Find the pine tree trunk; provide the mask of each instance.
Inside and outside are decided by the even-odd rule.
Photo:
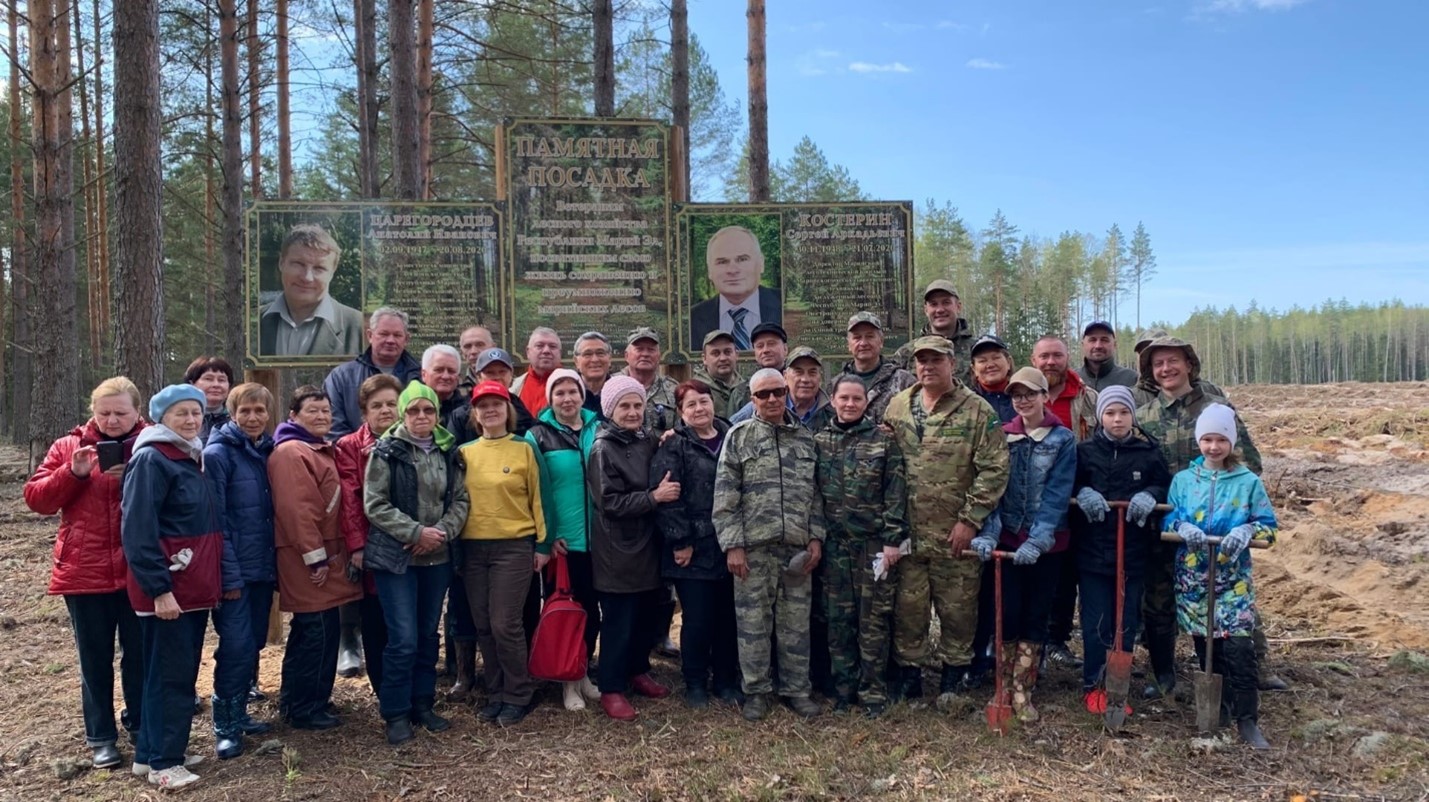
[[[217,224],[217,186],[214,155],[222,146],[215,129],[215,113],[205,114],[205,134],[203,154],[205,188],[204,199],[204,242],[205,264],[211,265],[215,264]],[[210,271],[205,282],[204,303],[205,353],[216,353],[219,347],[218,340],[219,322],[218,303],[214,277]],[[212,58],[204,58],[206,108],[211,110],[219,108],[219,99],[214,78],[214,62]],[[205,5],[205,33],[211,42],[214,35],[214,8],[210,5]]]
[[[288,0],[276,0],[277,29],[276,44],[276,73],[279,186],[279,199],[289,199],[292,194],[293,173],[289,86],[289,37]]]
[[[249,142],[249,186],[252,199],[263,198],[262,177],[262,156],[261,121],[262,117],[260,67],[263,51],[258,25],[258,11],[261,0],[248,0],[245,43],[247,62],[247,86]]]
[[[765,0],[749,0],[747,13],[748,29],[749,158],[750,203],[770,202],[770,171],[768,137],[768,115],[766,83],[765,30]]]
[[[363,198],[377,198],[381,188],[378,157],[379,127],[376,91],[378,73],[376,43],[377,18],[375,0],[353,0],[358,29],[356,33],[357,95],[359,138],[359,157],[360,193]]]
[[[673,124],[677,127],[681,141],[680,151],[682,158],[678,168],[681,172],[682,179],[680,183],[686,190],[687,195],[691,192],[690,149],[690,129],[691,123],[688,13],[686,0],[672,0],[670,10],[672,77],[671,81]]]
[[[243,318],[245,306],[243,292],[243,239],[242,214],[243,196],[242,131],[241,118],[242,98],[239,82],[238,40],[240,35],[237,12],[237,0],[219,0],[221,100],[223,118],[221,172],[223,181],[220,205],[223,223],[220,248],[222,252],[226,314],[222,328],[230,364],[239,364],[246,322]]]
[[[96,200],[97,240],[96,244],[100,294],[103,301],[100,307],[100,325],[102,337],[110,337],[112,321],[111,306],[115,301],[111,281],[111,262],[108,217],[108,173],[106,167],[105,122],[106,108],[103,87],[104,52],[100,44],[103,40],[100,0],[94,0],[92,10],[94,26],[94,109]]]
[[[33,316],[29,301],[31,280],[30,255],[24,198],[25,184],[22,156],[24,149],[21,133],[21,115],[17,112],[21,107],[19,60],[21,41],[18,35],[18,12],[13,2],[8,7],[8,33],[15,52],[11,54],[9,85],[12,224],[13,240],[11,245],[12,323],[15,359],[12,366],[13,378],[11,389],[13,438],[16,443],[27,443],[33,360],[31,350],[33,339],[31,324]]]
[[[433,70],[434,20],[433,0],[418,0],[417,15],[418,21],[416,49],[418,114],[419,124],[418,139],[418,161],[419,175],[418,198],[432,199],[431,183],[433,166],[432,127],[434,80]]]
[[[76,413],[78,359],[75,318],[75,269],[72,182],[72,115],[69,6],[66,0],[32,0],[27,7],[30,24],[30,73],[32,84],[35,227],[33,305],[43,312],[34,317],[33,369],[28,436],[32,464],[71,423]]]
[[[115,269],[116,279],[114,340],[116,355],[115,373],[131,377],[145,399],[162,388],[165,345],[164,295],[162,265],[162,173],[161,150],[162,126],[158,41],[160,0],[133,0],[122,14],[115,14],[113,23],[115,88],[114,92],[115,204]]]
[[[595,0],[592,4],[593,13],[594,63],[594,108],[596,117],[613,117],[615,113],[615,68],[614,64],[613,5],[612,0]]]
[[[98,186],[90,156],[93,144],[89,113],[89,95],[85,69],[83,29],[80,4],[76,2],[72,4],[76,67],[81,78],[78,82],[81,114],[81,139],[86,145],[86,151],[81,153],[82,175],[82,194],[84,205],[84,249],[85,253],[90,381],[99,373],[101,356],[103,349],[102,307],[107,301],[100,293],[96,240],[97,224],[95,218],[97,207],[95,197]]]
[[[389,29],[391,97],[393,178],[395,186],[394,197],[405,200],[420,199],[419,126],[417,117],[416,66],[414,22],[414,0],[389,0]]]

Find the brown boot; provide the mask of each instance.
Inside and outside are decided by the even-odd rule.
[[[456,658],[456,681],[449,691],[447,697],[450,702],[465,702],[469,700],[476,683],[475,676],[475,654],[476,644],[472,642],[455,642],[454,646]]]
[[[1012,706],[1019,720],[1025,723],[1038,721],[1039,715],[1032,702],[1032,692],[1036,683],[1039,658],[1039,644],[1019,640],[1015,645],[1015,653],[1012,683]]]

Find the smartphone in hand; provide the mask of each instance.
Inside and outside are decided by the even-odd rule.
[[[113,467],[124,464],[124,448],[123,443],[116,441],[102,441],[97,444],[98,465],[101,472],[106,471]]]

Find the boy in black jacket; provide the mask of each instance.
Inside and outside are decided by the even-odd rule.
[[[1106,388],[1098,397],[1096,412],[1100,424],[1092,436],[1079,444],[1074,493],[1082,514],[1070,516],[1073,544],[1080,574],[1081,616],[1084,654],[1083,673],[1084,700],[1088,711],[1098,715],[1105,713],[1108,696],[1101,685],[1107,650],[1114,644],[1116,585],[1116,521],[1122,510],[1111,510],[1107,501],[1127,501],[1124,546],[1124,597],[1122,643],[1129,651],[1138,629],[1146,561],[1159,537],[1159,516],[1153,515],[1155,505],[1165,501],[1171,478],[1157,441],[1134,424],[1134,400],[1129,389],[1117,386]]]

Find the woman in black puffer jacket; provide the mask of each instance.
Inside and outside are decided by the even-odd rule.
[[[675,400],[681,419],[673,434],[660,448],[651,463],[651,488],[656,487],[668,473],[669,479],[681,486],[679,499],[656,508],[656,519],[664,541],[662,548],[662,575],[673,581],[682,608],[681,653],[686,703],[696,709],[708,706],[712,671],[714,696],[732,704],[741,704],[732,579],[711,520],[717,457],[729,424],[715,416],[711,387],[699,380],[689,380],[676,387]]]

